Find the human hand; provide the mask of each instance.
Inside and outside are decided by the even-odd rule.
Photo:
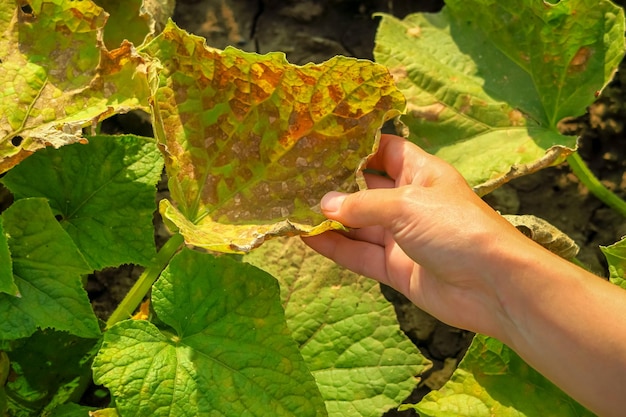
[[[365,174],[369,189],[349,195],[332,192],[323,197],[321,204],[323,212],[327,217],[354,229],[347,233],[331,232],[303,239],[310,247],[355,272],[373,278],[398,290],[421,308],[451,325],[496,336],[502,323],[497,323],[497,318],[503,314],[493,281],[501,274],[503,269],[510,268],[501,256],[514,247],[516,252],[527,247],[534,248],[533,243],[519,232],[478,197],[453,167],[398,136],[382,135],[379,150],[368,163],[369,168],[387,173],[388,177]]]
[[[388,177],[365,175],[369,189],[348,195],[332,192],[323,197],[321,207],[326,216],[354,229],[347,233],[329,232],[304,239],[313,249],[355,272],[374,278],[397,289],[418,306],[448,324],[498,338],[512,348],[532,366],[588,408],[600,415],[621,416],[626,406],[623,390],[626,376],[626,292],[546,250],[527,238],[481,200],[453,167],[399,137],[383,134],[379,150],[369,163],[368,168],[388,173]],[[587,383],[591,375],[594,384]]]

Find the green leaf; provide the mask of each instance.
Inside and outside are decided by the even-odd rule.
[[[149,92],[145,71],[145,64],[128,43],[113,51],[109,51],[98,41],[106,18],[103,10],[90,1],[30,0],[27,7],[20,7],[21,2],[3,2],[0,19],[1,38],[0,43],[0,102],[0,172],[6,171],[37,150],[47,146],[57,147],[82,140],[82,127],[95,126],[99,121],[113,114],[139,108],[147,109]]]
[[[57,222],[45,199],[39,198],[17,200],[2,214],[5,231],[12,254],[14,279],[21,295],[20,298],[0,293],[0,340],[11,340],[30,336],[38,329],[52,328],[67,331],[76,336],[88,338],[97,338],[100,334],[99,326],[81,282],[81,275],[93,272],[70,238]]]
[[[171,194],[176,207],[166,200],[161,203],[160,211],[184,236],[187,243],[215,251],[247,252],[272,236],[291,234],[316,234],[341,225],[325,219],[319,208],[319,200],[328,190],[348,190],[355,180],[355,173],[376,146],[382,124],[404,108],[404,98],[396,88],[386,68],[368,61],[337,57],[319,65],[294,66],[289,64],[282,53],[259,55],[228,48],[223,51],[205,47],[204,39],[192,36],[170,24],[162,34],[144,48],[143,52],[153,56],[161,62],[151,68],[151,85],[155,98],[152,102],[155,132],[165,154]]]
[[[191,416],[203,415],[312,416],[325,415],[324,405],[314,382],[289,334],[279,300],[278,285],[272,277],[260,270],[225,257],[218,258],[184,248],[171,262],[153,288],[152,305],[162,327],[146,321],[121,321],[106,332],[103,345],[94,363],[94,380],[110,388],[120,415]]]
[[[126,39],[137,46],[142,44],[144,40],[150,33],[152,24],[150,15],[141,10],[143,0],[127,0],[122,2],[114,0],[93,0],[96,4],[104,9],[109,14],[104,31],[104,42],[109,51],[118,48]]]
[[[63,332],[39,331],[28,338],[15,341],[10,344],[9,358],[11,362],[12,376],[3,388],[7,396],[9,416],[47,416],[50,411],[71,400],[78,401],[91,380],[90,364],[95,354],[95,350],[98,340],[92,339],[81,339]],[[83,416],[87,415],[83,409]]]
[[[610,246],[600,246],[600,248],[607,260],[610,277],[610,281],[626,290],[626,236],[623,239]]]
[[[95,2],[109,14],[104,29],[104,42],[108,49],[112,50],[119,47],[124,40],[128,40],[136,46],[140,45],[149,37],[154,35],[162,29],[168,19],[173,13],[175,2],[172,0],[128,0],[124,1],[114,0],[95,0]]]
[[[624,54],[624,11],[608,1],[586,0],[563,0],[551,3],[533,0],[498,1],[494,0],[473,1],[471,5],[462,0],[450,0],[442,12],[437,14],[412,14],[401,20],[385,15],[380,25],[376,39],[375,56],[377,61],[388,66],[407,99],[407,115],[402,118],[410,130],[410,140],[455,165],[481,195],[513,178],[530,173],[561,160],[576,146],[576,138],[560,135],[557,125],[561,119],[581,115],[611,78]]]
[[[400,330],[392,304],[385,300],[376,281],[351,273],[310,250],[298,239],[272,241],[245,256],[245,260],[265,269],[279,280],[287,322],[324,397],[329,415],[338,417],[349,416],[377,417],[402,402],[412,391],[420,380],[416,377],[431,366],[430,362],[420,354],[417,348]]]
[[[163,161],[153,139],[128,135],[124,136],[92,136],[88,145],[75,144],[58,150],[50,149],[42,150],[8,172],[2,181],[14,194],[16,199],[32,197],[46,197],[53,211],[94,270],[130,263],[148,265],[155,254],[152,215],[155,209],[156,184],[162,173]]]
[[[477,334],[466,355],[448,382],[439,391],[430,391],[418,405],[403,406],[402,409],[414,408],[423,417],[456,417],[460,416],[475,417],[501,416],[530,417],[548,415],[555,417],[578,417],[594,415],[569,397],[553,384],[529,366],[510,349],[495,339]]]
[[[1,216],[0,219],[0,293],[4,293],[19,297],[19,291],[14,281],[13,276],[12,263],[11,256],[6,235],[4,234],[3,221]]]

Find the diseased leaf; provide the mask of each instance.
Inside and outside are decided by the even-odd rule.
[[[525,0],[506,1],[486,0],[474,1],[470,7],[463,0],[450,0],[440,14],[410,14],[403,21],[385,14],[378,31],[374,53],[377,61],[388,66],[398,82],[398,87],[407,97],[407,114],[402,119],[410,129],[410,140],[455,165],[480,194],[485,194],[512,178],[530,173],[560,161],[576,147],[576,138],[560,135],[557,125],[561,119],[581,115],[611,78],[624,54],[624,15],[622,10],[609,1],[583,0],[563,0],[556,2]]]
[[[4,225],[12,255],[14,280],[21,294],[20,298],[0,293],[0,340],[11,340],[30,336],[38,329],[52,328],[86,338],[97,338],[100,334],[98,323],[92,310],[86,293],[81,284],[81,275],[92,271],[70,238],[57,222],[45,199],[41,198],[33,198],[15,201],[2,215]]]
[[[8,402],[8,415],[16,417],[21,416],[48,416],[50,411],[69,401],[79,399],[91,378],[90,366],[91,360],[95,354],[95,347],[98,343],[98,339],[81,339],[64,332],[56,332],[48,330],[37,332],[28,338],[14,341],[10,344],[10,350],[8,354],[11,361],[12,376],[4,387]],[[87,414],[83,408],[83,417]]]
[[[607,260],[610,277],[610,281],[626,290],[626,237],[625,237],[611,246],[600,246],[600,248]]]
[[[574,259],[578,253],[580,248],[573,239],[544,219],[533,215],[503,215],[504,218],[526,236],[550,251],[568,260]]]
[[[37,150],[47,146],[58,147],[82,140],[82,128],[94,125],[99,121],[113,114],[147,106],[149,93],[143,60],[133,51],[131,45],[126,43],[116,50],[108,51],[97,43],[105,21],[105,12],[90,1],[29,0],[28,7],[20,7],[19,2],[2,2],[0,22],[2,33],[0,44],[0,132],[0,173],[6,171]]]
[[[392,304],[385,300],[376,281],[351,273],[310,250],[298,239],[271,241],[247,255],[244,259],[267,270],[279,280],[287,322],[306,362],[314,376],[325,400],[329,415],[338,417],[349,416],[378,417],[407,398],[419,381],[418,376],[432,365],[420,354],[417,348],[400,330]]]
[[[355,173],[376,146],[380,129],[384,121],[399,114],[405,104],[386,68],[367,61],[338,57],[320,65],[293,66],[288,63],[282,53],[259,55],[230,48],[222,51],[206,47],[202,38],[192,36],[169,24],[162,34],[144,48],[143,52],[155,56],[161,63],[151,68],[151,86],[155,97],[152,103],[155,132],[165,154],[171,194],[175,205],[162,200],[160,209],[165,218],[183,233],[186,243],[216,251],[247,252],[272,236],[291,234],[315,234],[341,225],[325,219],[319,209],[319,200],[328,190],[345,190],[354,183]]]
[[[2,217],[0,217],[0,293],[6,293],[15,296],[19,296],[19,291],[14,281],[13,276],[12,263],[11,256],[6,236],[4,232]]]
[[[77,144],[59,149],[44,149],[11,170],[1,181],[13,192],[16,199],[35,197],[45,197],[64,228],[74,241],[94,270],[131,263],[147,266],[155,254],[153,216],[155,208],[156,184],[161,176],[163,165],[162,157],[156,146],[154,139],[130,135],[118,136],[103,136],[90,137],[88,145]]]
[[[581,417],[594,415],[564,393],[553,384],[529,366],[510,349],[495,339],[481,335],[477,335],[464,358],[450,380],[439,391],[430,391],[418,405],[401,406],[401,409],[413,408],[423,417],[445,417],[456,416],[479,417],[501,416],[530,417],[549,415],[555,417]],[[549,413],[545,408],[549,404]]]
[[[94,363],[94,380],[110,388],[120,415],[171,416],[181,417],[202,415],[227,416],[326,416],[322,398],[287,328],[280,303],[277,282],[261,270],[225,257],[218,258],[184,248],[172,261],[153,287],[152,305],[161,327],[144,320],[130,320],[119,322],[105,333],[103,346]]]

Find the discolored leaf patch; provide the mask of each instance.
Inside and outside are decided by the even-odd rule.
[[[129,43],[122,44],[120,48],[109,51],[99,42],[106,19],[106,13],[90,1],[72,1],[31,0],[19,2],[3,2],[0,13],[0,172],[6,171],[37,150],[47,146],[58,147],[82,140],[82,129],[114,114],[138,108],[147,108],[148,92],[143,59],[136,54]]]
[[[161,35],[141,51],[159,59],[160,65],[151,66],[150,79],[154,99],[152,103],[155,132],[165,154],[173,205],[167,201],[161,202],[161,211],[165,218],[184,235],[187,243],[217,251],[247,252],[270,236],[291,234],[313,234],[342,226],[325,220],[319,210],[319,199],[329,190],[346,190],[355,183],[355,174],[376,146],[381,126],[387,120],[398,115],[404,107],[404,98],[396,88],[386,68],[368,61],[337,57],[319,65],[294,66],[288,63],[282,53],[259,55],[230,48],[222,51],[206,47],[203,39],[190,35],[170,23]]]

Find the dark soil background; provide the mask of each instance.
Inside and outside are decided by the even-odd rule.
[[[178,0],[173,20],[189,32],[206,37],[208,45],[219,48],[233,45],[241,49],[258,52],[283,51],[291,63],[321,62],[337,54],[371,59],[378,19],[371,17],[376,12],[390,13],[400,17],[419,11],[437,12],[444,4],[439,0],[213,0]],[[489,203],[504,214],[532,214],[547,220],[574,239],[581,249],[578,259],[596,274],[606,276],[606,265],[598,245],[610,245],[626,234],[626,219],[605,206],[582,186],[565,164],[513,181],[486,197]],[[580,152],[591,168],[606,186],[626,199],[626,138],[624,134],[626,70],[619,74],[587,114],[564,125],[568,133],[581,135]],[[434,362],[434,366],[406,402],[416,402],[431,389],[437,389],[445,382],[471,342],[472,334],[447,326],[422,312],[393,290],[386,288],[383,292],[394,304],[402,328],[424,354]],[[95,309],[100,317],[106,317],[121,300],[141,272],[140,268],[125,266],[98,273],[89,278],[87,288]],[[107,130],[133,132],[151,136],[150,124],[136,113],[113,118],[108,121]],[[407,416],[418,415],[412,411],[399,412],[392,410],[385,416]],[[157,227],[157,242],[163,241],[164,231]],[[159,193],[167,191],[163,182]]]

